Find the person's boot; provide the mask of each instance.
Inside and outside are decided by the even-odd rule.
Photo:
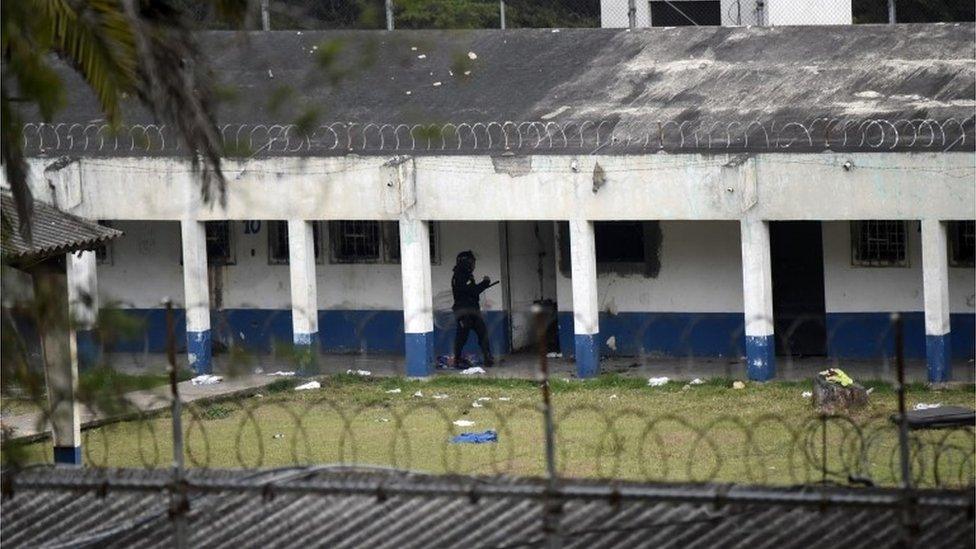
[[[495,360],[494,362],[494,357],[490,354],[486,354],[484,358],[484,363],[486,367],[490,367],[494,366]]]

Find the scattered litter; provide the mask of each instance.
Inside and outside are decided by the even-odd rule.
[[[472,407],[475,408],[483,408],[483,405],[479,402],[476,401],[472,403]]]
[[[461,419],[463,420],[457,420],[453,422],[454,425],[460,427],[467,427],[472,426],[476,423],[474,421],[466,420]]]
[[[252,396],[255,398],[263,398],[264,395],[260,393],[257,393]]]
[[[275,439],[279,439],[284,438],[284,435],[281,433],[275,433],[272,438]]]
[[[480,397],[475,400],[480,402],[483,401],[488,401],[492,400],[491,397]]]
[[[608,398],[611,399],[617,399],[618,397],[618,395],[617,394],[613,394]]]
[[[364,377],[372,375],[370,371],[357,369],[357,370],[348,369],[345,374],[348,374],[355,375]]]
[[[484,374],[487,372],[483,368],[478,366],[474,366],[460,371],[461,376],[462,375]]]
[[[195,377],[191,379],[191,384],[195,386],[202,385],[211,385],[219,383],[224,379],[220,376],[204,374]]]
[[[402,392],[403,391],[399,388],[394,388],[396,389],[387,390],[386,393],[389,394],[397,394]]]
[[[407,95],[411,95],[412,92],[409,90],[404,93]]]
[[[423,394],[422,391],[419,390],[413,394],[413,397],[423,398]]]
[[[924,410],[939,408],[942,406],[942,403],[918,403],[913,406],[913,410],[917,411]]]
[[[550,352],[545,356],[548,358],[562,358],[562,353],[558,352]]]
[[[318,389],[322,387],[318,381],[312,381],[295,387],[295,391]]]
[[[669,381],[669,377],[653,377],[648,379],[648,386],[656,387],[666,385]]]
[[[411,51],[417,51],[418,48],[416,46],[412,46],[411,49]]]
[[[552,29],[551,32],[553,33],[557,33],[561,31],[558,29]]]
[[[509,401],[512,399],[509,397],[500,397],[496,400],[503,401]]]
[[[497,433],[493,430],[487,430],[483,432],[462,433],[453,437],[451,440],[452,443],[464,443],[477,444],[497,442],[498,438]]]
[[[439,369],[463,369],[483,365],[482,359],[476,355],[471,353],[465,353],[460,360],[460,364],[456,364],[453,356],[445,355],[438,356],[436,360],[436,367]]]
[[[275,372],[267,374],[270,377],[278,376],[287,377],[295,376],[297,374],[293,371],[280,371],[280,370]]]
[[[703,380],[699,378],[695,378],[688,383],[690,385],[700,385],[705,384]]]
[[[843,387],[847,387],[853,384],[854,382],[852,378],[842,370],[838,368],[830,368],[819,373],[826,381],[838,384]]]
[[[271,69],[269,69],[268,72],[268,77],[271,79],[275,78],[274,77],[274,75]]]
[[[746,385],[745,384],[744,382],[740,381],[735,381],[732,385],[733,390],[734,389],[744,389]]]
[[[264,371],[263,369],[259,367],[260,368],[255,368],[253,371],[254,374],[258,375],[264,373]]]
[[[617,349],[616,340],[615,336],[611,336],[607,339],[606,343],[607,347],[613,351],[616,352]]]
[[[437,81],[432,84],[434,87],[438,87],[442,85],[443,84],[439,81]]]
[[[388,418],[377,418],[376,422],[388,422],[391,420]]]
[[[813,395],[814,394],[810,391],[805,391],[801,393],[802,398],[811,398]]]
[[[416,57],[419,59],[426,59],[426,54],[421,54]]]
[[[477,57],[476,53],[469,51],[468,54],[467,53],[469,59],[473,60],[477,59]]]
[[[431,396],[433,397],[431,398],[439,400],[442,399],[446,399],[450,397],[446,394],[436,394]]]
[[[466,71],[465,70],[463,74],[466,76],[469,76],[471,73],[471,71],[469,70]]]
[[[871,387],[866,390],[866,394],[870,395],[874,390],[874,387]]]
[[[454,75],[453,71],[449,70],[448,72],[449,76],[454,76]]]

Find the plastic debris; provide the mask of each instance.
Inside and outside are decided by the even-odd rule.
[[[260,393],[258,393],[253,395],[254,398],[263,398],[264,395]]]
[[[473,444],[492,443],[498,441],[497,433],[493,430],[487,430],[482,432],[462,433],[453,437],[451,440],[452,443],[466,443]]]
[[[317,381],[312,381],[295,387],[295,391],[308,390],[317,389],[321,388],[321,384]]]
[[[478,366],[467,368],[459,372],[462,375],[486,374],[486,372],[483,368]]]
[[[386,391],[387,394],[397,394],[402,392],[403,391],[399,388],[394,388],[396,389],[391,389]]]
[[[746,386],[744,382],[740,381],[735,381],[732,385],[733,390],[734,389],[744,389]]]
[[[811,398],[813,395],[814,394],[810,391],[805,391],[801,393],[802,398]]]
[[[924,410],[939,408],[942,406],[942,403],[918,403],[913,406],[913,410],[917,411]]]
[[[648,382],[648,386],[656,387],[666,385],[669,381],[669,377],[655,377],[649,378]]]
[[[457,420],[453,422],[454,425],[460,427],[467,427],[472,426],[476,423],[474,421],[466,420],[461,419],[463,420]]]
[[[616,340],[615,336],[611,336],[607,339],[606,343],[607,347],[612,351],[616,352],[617,349]]]
[[[688,383],[690,385],[700,385],[705,384],[703,380],[699,378],[695,378]]]
[[[415,46],[411,46],[411,51],[416,51],[419,49]]]
[[[445,399],[449,398],[449,395],[440,393],[442,394],[436,394],[432,395],[432,398],[438,400]]]
[[[476,401],[472,403],[472,407],[475,408],[483,408],[483,405],[479,402]]]
[[[866,390],[866,394],[870,395],[874,391],[874,387],[871,387]]]
[[[611,399],[617,399],[618,397],[618,395],[617,394],[613,394],[608,398]]]
[[[257,375],[263,374],[264,372],[263,368],[258,367],[253,370],[253,373]]]
[[[498,399],[496,400],[503,401],[509,401],[512,399],[509,397],[498,397]]]
[[[434,81],[436,82],[433,82],[432,86],[437,87],[441,86],[442,84],[442,82],[438,81]]]
[[[388,418],[377,418],[376,421],[379,422],[390,422],[390,419]]]
[[[364,377],[372,375],[370,371],[358,369],[357,370],[349,369],[346,372],[346,374],[355,375]]]
[[[561,358],[563,357],[562,353],[558,352],[550,352],[546,354],[547,359],[548,358]]]
[[[416,57],[419,59],[426,59],[426,54],[421,54]]]
[[[467,53],[469,59],[473,60],[477,59],[477,56],[475,52],[469,51],[468,54]]]
[[[413,397],[423,398],[423,394],[422,391],[418,390],[413,395]]]
[[[847,387],[853,384],[854,380],[842,370],[838,368],[830,368],[819,373],[826,381],[838,384],[843,387]]]
[[[485,401],[489,401],[492,400],[491,397],[479,397],[475,400],[481,402]]]
[[[192,385],[196,386],[203,385],[210,385],[219,383],[224,379],[220,376],[204,374],[195,377],[190,380]]]
[[[297,374],[293,371],[280,371],[280,370],[275,372],[267,374],[270,377],[274,377],[278,376],[283,377],[289,377],[294,376]]]
[[[279,439],[284,438],[284,434],[282,433],[277,433],[272,436],[273,439]]]

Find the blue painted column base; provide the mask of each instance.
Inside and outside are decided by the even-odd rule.
[[[762,336],[747,336],[745,338],[746,347],[747,369],[747,375],[750,380],[757,381],[767,381],[771,379],[775,376],[775,342],[774,335]]]
[[[575,334],[575,358],[578,378],[589,378],[598,376],[600,372],[599,353],[599,334]]]
[[[406,373],[408,377],[425,377],[430,375],[434,358],[434,336],[432,331],[425,333],[405,333],[405,342]]]
[[[197,375],[208,374],[212,374],[213,370],[212,365],[212,339],[210,329],[205,331],[195,332],[187,331],[187,350],[189,366]]]
[[[86,371],[97,366],[101,358],[101,348],[96,330],[76,330],[76,341],[79,371]]]
[[[295,333],[293,338],[295,355],[298,375],[306,377],[318,375],[321,373],[317,359],[319,339],[318,332],[309,334]]]
[[[928,380],[933,383],[946,382],[950,381],[951,377],[951,353],[950,332],[943,335],[926,335],[926,353],[928,376]]]
[[[67,447],[60,447],[56,446],[53,448],[54,462],[57,464],[82,465],[82,458],[81,449],[79,446]]]

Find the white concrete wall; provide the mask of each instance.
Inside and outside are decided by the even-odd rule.
[[[772,26],[791,25],[835,25],[852,24],[852,11],[851,0],[766,0],[766,11],[765,24]]]
[[[115,303],[130,308],[158,308],[163,298],[169,296],[177,303],[182,303],[183,295],[179,224],[174,222],[118,221],[114,225],[126,234],[111,244],[113,263],[98,265],[99,293],[104,305]],[[244,222],[233,221],[231,225],[233,245],[236,252],[236,264],[220,268],[224,308],[267,309],[290,309],[289,265],[269,265],[267,224],[264,220],[258,233],[245,235]],[[328,223],[321,223],[320,236],[324,261],[316,265],[316,278],[318,286],[318,305],[320,309],[354,309],[399,310],[402,306],[400,264],[331,264],[328,258]],[[465,249],[472,249],[478,257],[476,276],[487,275],[497,280],[501,274],[497,223],[443,222],[438,224],[442,262],[432,267],[432,281],[436,308],[451,309],[450,284],[455,255]],[[483,294],[483,309],[488,310],[503,310],[502,291],[497,285]]]
[[[663,221],[661,225],[660,273],[654,279],[640,274],[624,275],[607,273],[598,275],[598,297],[600,312],[739,312],[743,311],[741,253],[738,222],[719,221],[688,222]],[[558,290],[558,304],[561,311],[572,310],[572,291],[570,279],[559,272],[557,276]]]
[[[757,9],[757,0],[721,0],[722,26],[740,26],[765,24],[774,25],[801,25],[852,24],[851,0],[766,0],[763,21],[759,20]],[[629,26],[628,11],[628,0],[601,0],[601,27],[606,28],[625,28]],[[648,0],[635,0],[636,27],[641,28],[653,26]],[[680,10],[682,0],[671,0]]]
[[[851,260],[850,221],[823,222],[824,270],[826,301],[826,312],[831,313],[860,312],[896,312],[923,311],[921,235],[918,222],[909,222],[908,267],[865,267],[853,266]],[[974,287],[975,269],[949,267],[950,312],[955,313],[973,313],[976,309],[976,291]]]

